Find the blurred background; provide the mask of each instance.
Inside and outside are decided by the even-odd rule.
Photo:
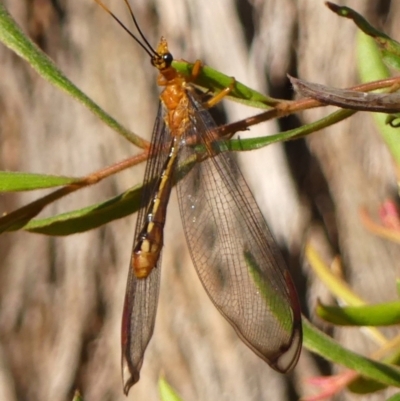
[[[64,238],[53,238],[21,232],[8,233],[0,237],[0,400],[71,400],[75,388],[82,390],[86,400],[124,400],[120,368],[120,329],[122,308],[136,216],[134,215],[89,232]],[[358,329],[331,329],[313,317],[317,297],[327,303],[332,301],[325,287],[314,277],[302,255],[304,244],[310,240],[329,264],[335,255],[341,255],[344,276],[358,294],[374,303],[396,299],[395,285],[400,255],[398,247],[367,232],[360,222],[359,207],[365,207],[375,217],[381,202],[397,193],[393,163],[369,113],[360,113],[338,125],[296,141],[238,155],[243,171],[292,271],[302,303],[303,313],[348,348],[367,354],[375,348]],[[155,46],[161,35],[167,37],[173,57],[193,61],[197,59],[259,91],[275,97],[291,99],[293,95],[286,73],[329,86],[348,87],[359,83],[355,57],[355,26],[351,21],[339,18],[326,8],[323,0],[304,0],[131,0],[132,7],[149,41]],[[315,391],[306,381],[310,377],[339,371],[303,349],[298,366],[288,375],[277,374],[247,348],[212,305],[196,275],[186,247],[174,192],[168,209],[160,299],[155,331],[145,356],[140,382],[131,389],[128,400],[159,400],[157,381],[162,374],[185,400],[296,400]],[[157,73],[141,50],[93,0],[3,0],[5,6],[32,40],[55,61],[64,73],[80,88],[122,124],[149,140],[158,107]],[[140,152],[99,121],[91,112],[38,76],[26,63],[0,45],[0,169],[75,176],[83,176]],[[68,197],[45,209],[41,216],[48,216],[87,206],[116,195],[141,182],[144,170],[143,164]],[[400,2],[351,0],[339,2],[357,10],[394,38],[400,39]],[[308,123],[329,114],[334,108],[320,108],[298,115],[260,125],[240,134],[243,138],[269,135]],[[240,104],[224,101],[215,113],[218,123],[232,122],[259,112]],[[0,213],[17,208],[42,195],[34,192],[0,196]],[[132,26],[123,0],[103,0],[128,26]],[[372,400],[386,399],[388,392],[362,398]],[[346,392],[334,400],[360,399]]]

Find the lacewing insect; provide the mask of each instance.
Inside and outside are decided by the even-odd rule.
[[[198,275],[208,295],[216,307],[232,326],[242,341],[261,358],[277,371],[284,373],[294,368],[299,357],[302,341],[301,313],[297,293],[285,263],[250,190],[236,163],[228,151],[227,145],[216,136],[216,125],[207,109],[229,93],[229,87],[204,104],[191,85],[201,68],[200,62],[196,62],[190,78],[184,77],[172,67],[173,57],[169,52],[166,40],[162,38],[157,49],[153,49],[144,36],[139,27],[128,1],[124,0],[140,36],[134,36],[100,0],[94,0],[118,22],[149,55],[153,66],[159,71],[158,84],[164,88],[160,96],[160,104],[151,140],[150,157],[145,170],[142,206],[137,219],[133,249],[129,269],[122,324],[122,372],[125,395],[139,379],[145,351],[153,333],[158,299],[161,268],[161,254],[167,205],[172,187],[176,182],[181,216],[190,254]]]

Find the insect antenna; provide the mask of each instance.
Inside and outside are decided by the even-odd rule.
[[[147,45],[150,50],[156,55],[157,53],[153,48],[146,38],[141,29],[132,10],[132,9],[128,0],[124,0],[125,4],[126,4],[130,14],[135,26],[141,37]]]
[[[115,14],[100,0],[94,0],[97,4],[113,18],[132,38],[142,47],[151,58],[158,54],[152,47],[144,35],[138,24],[131,7],[128,2],[128,0],[123,0],[127,6],[135,26],[139,33],[145,44],[143,44],[139,38],[133,34]]]

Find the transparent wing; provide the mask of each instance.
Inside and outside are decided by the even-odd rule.
[[[183,164],[197,152],[206,151],[210,157],[200,163],[194,164],[189,173],[178,182],[178,197],[185,234],[193,262],[204,287],[213,303],[234,328],[241,339],[259,356],[277,371],[285,372],[296,366],[302,343],[301,314],[297,294],[284,261],[251,192],[234,160],[227,151],[222,142],[213,142],[213,131],[216,127],[209,113],[188,90],[188,94],[194,111],[191,114],[191,125],[185,137],[186,143],[204,144],[201,146],[182,146],[179,156],[179,165]]]
[[[131,263],[129,269],[122,321],[122,370],[125,395],[128,394],[129,388],[139,380],[145,350],[152,336],[154,327],[158,301],[161,264],[161,254],[156,266],[146,278],[138,279],[135,275]],[[160,104],[156,121],[153,131],[150,153],[153,157],[149,159],[146,165],[142,198],[142,204],[137,219],[133,246],[135,246],[138,236],[145,223],[148,205],[158,187],[160,178],[168,153],[171,141],[171,137],[164,121],[164,110],[162,105]]]

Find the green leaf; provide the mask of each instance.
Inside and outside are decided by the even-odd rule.
[[[364,376],[379,382],[385,385],[390,386],[400,387],[400,369],[391,365],[373,360],[355,353],[346,349],[329,337],[313,326],[308,320],[303,317],[302,321],[303,325],[304,345],[308,350],[317,354],[332,362],[339,364],[355,371]]]
[[[250,88],[228,76],[215,70],[208,66],[202,66],[199,74],[194,82],[196,86],[209,90],[215,93],[225,89],[233,84],[232,90],[227,97],[228,98],[253,107],[265,109],[275,106],[283,100],[268,97]],[[181,61],[174,61],[172,65],[179,72],[190,78],[194,64]]]
[[[19,56],[27,61],[35,71],[50,83],[64,91],[84,105],[109,126],[131,142],[141,147],[144,147],[143,140],[121,125],[103,110],[79,89],[58,69],[50,58],[44,53],[27,37],[9,14],[2,3],[0,1],[0,41]]]
[[[388,386],[377,381],[360,376],[355,380],[352,382],[347,386],[348,390],[354,393],[359,394],[370,394],[375,392],[380,391],[388,387]]]
[[[4,213],[0,218],[0,233],[7,231],[12,231],[17,230],[23,227],[28,222],[42,211],[44,207],[58,199],[63,196],[69,193],[70,187],[64,186],[18,209],[8,213]]]
[[[164,378],[160,378],[158,385],[159,389],[160,397],[162,401],[183,401],[181,397],[179,397],[177,393],[175,391]]]
[[[390,75],[388,69],[383,62],[378,48],[374,40],[369,36],[360,31],[357,33],[357,65],[359,74],[362,82],[369,82],[388,78]]]
[[[362,376],[361,376],[352,382],[347,386],[348,390],[354,393],[359,394],[370,394],[387,388],[388,386],[372,379],[366,378]]]
[[[316,309],[317,315],[326,321],[336,325],[350,326],[383,326],[399,324],[400,322],[400,301],[396,301],[385,303],[372,305],[340,307],[334,306],[328,306],[321,304],[318,305]]]
[[[358,36],[357,54],[359,75],[363,83],[382,79],[389,77],[389,73],[382,61],[379,53],[373,39],[360,32]],[[400,165],[400,137],[399,130],[387,124],[387,116],[379,113],[374,113],[373,116],[377,127],[395,160],[397,165]]]
[[[400,43],[394,40],[368,23],[366,19],[355,11],[348,7],[343,6],[343,7],[337,5],[333,3],[327,2],[327,6],[334,12],[340,16],[347,18],[352,19],[356,25],[360,28],[360,30],[373,39],[377,45],[382,59],[385,63],[397,69],[400,69]]]
[[[387,387],[387,386],[375,380],[361,376],[360,376],[348,385],[348,389],[353,392],[359,394],[366,394],[378,391],[383,389]],[[397,352],[384,359],[384,362],[399,366],[400,361],[400,351]]]
[[[75,183],[81,180],[78,178],[38,174],[17,172],[0,171],[0,192],[26,191],[47,188],[56,187]]]
[[[347,283],[345,282],[331,271],[321,258],[312,245],[307,244],[305,248],[305,254],[307,261],[314,272],[321,281],[325,284],[332,294],[341,300],[353,306],[360,306],[366,303],[356,295],[353,290],[349,287]]]
[[[310,244],[306,244],[305,253],[307,260],[311,267],[318,277],[327,287],[332,293],[334,295],[351,306],[362,306],[367,303],[359,297],[343,280],[333,273],[320,257],[314,248]],[[375,328],[371,327],[367,329],[369,333],[379,344],[383,344],[387,341],[380,331]]]
[[[247,151],[261,148],[277,142],[282,142],[301,138],[309,134],[320,130],[345,119],[353,115],[356,112],[352,110],[339,110],[321,119],[309,124],[290,130],[282,132],[278,134],[261,137],[245,139],[244,138],[227,141],[227,146],[230,151]]]
[[[333,11],[342,17],[351,18],[361,30],[357,36],[357,63],[360,77],[363,83],[384,79],[389,77],[389,73],[388,69],[384,63],[400,68],[400,44],[385,34],[377,30],[373,27],[360,15],[353,10],[347,7],[341,7],[333,3],[327,2],[328,7]],[[374,113],[373,117],[384,140],[398,165],[400,165],[400,136],[397,129],[387,124],[387,117],[378,113]]]
[[[104,202],[100,203],[81,209],[44,219],[33,220],[23,227],[26,231],[48,235],[61,236],[74,234],[90,230],[117,219],[125,217],[139,210],[141,203],[141,195],[142,185],[133,188],[119,195]]]

